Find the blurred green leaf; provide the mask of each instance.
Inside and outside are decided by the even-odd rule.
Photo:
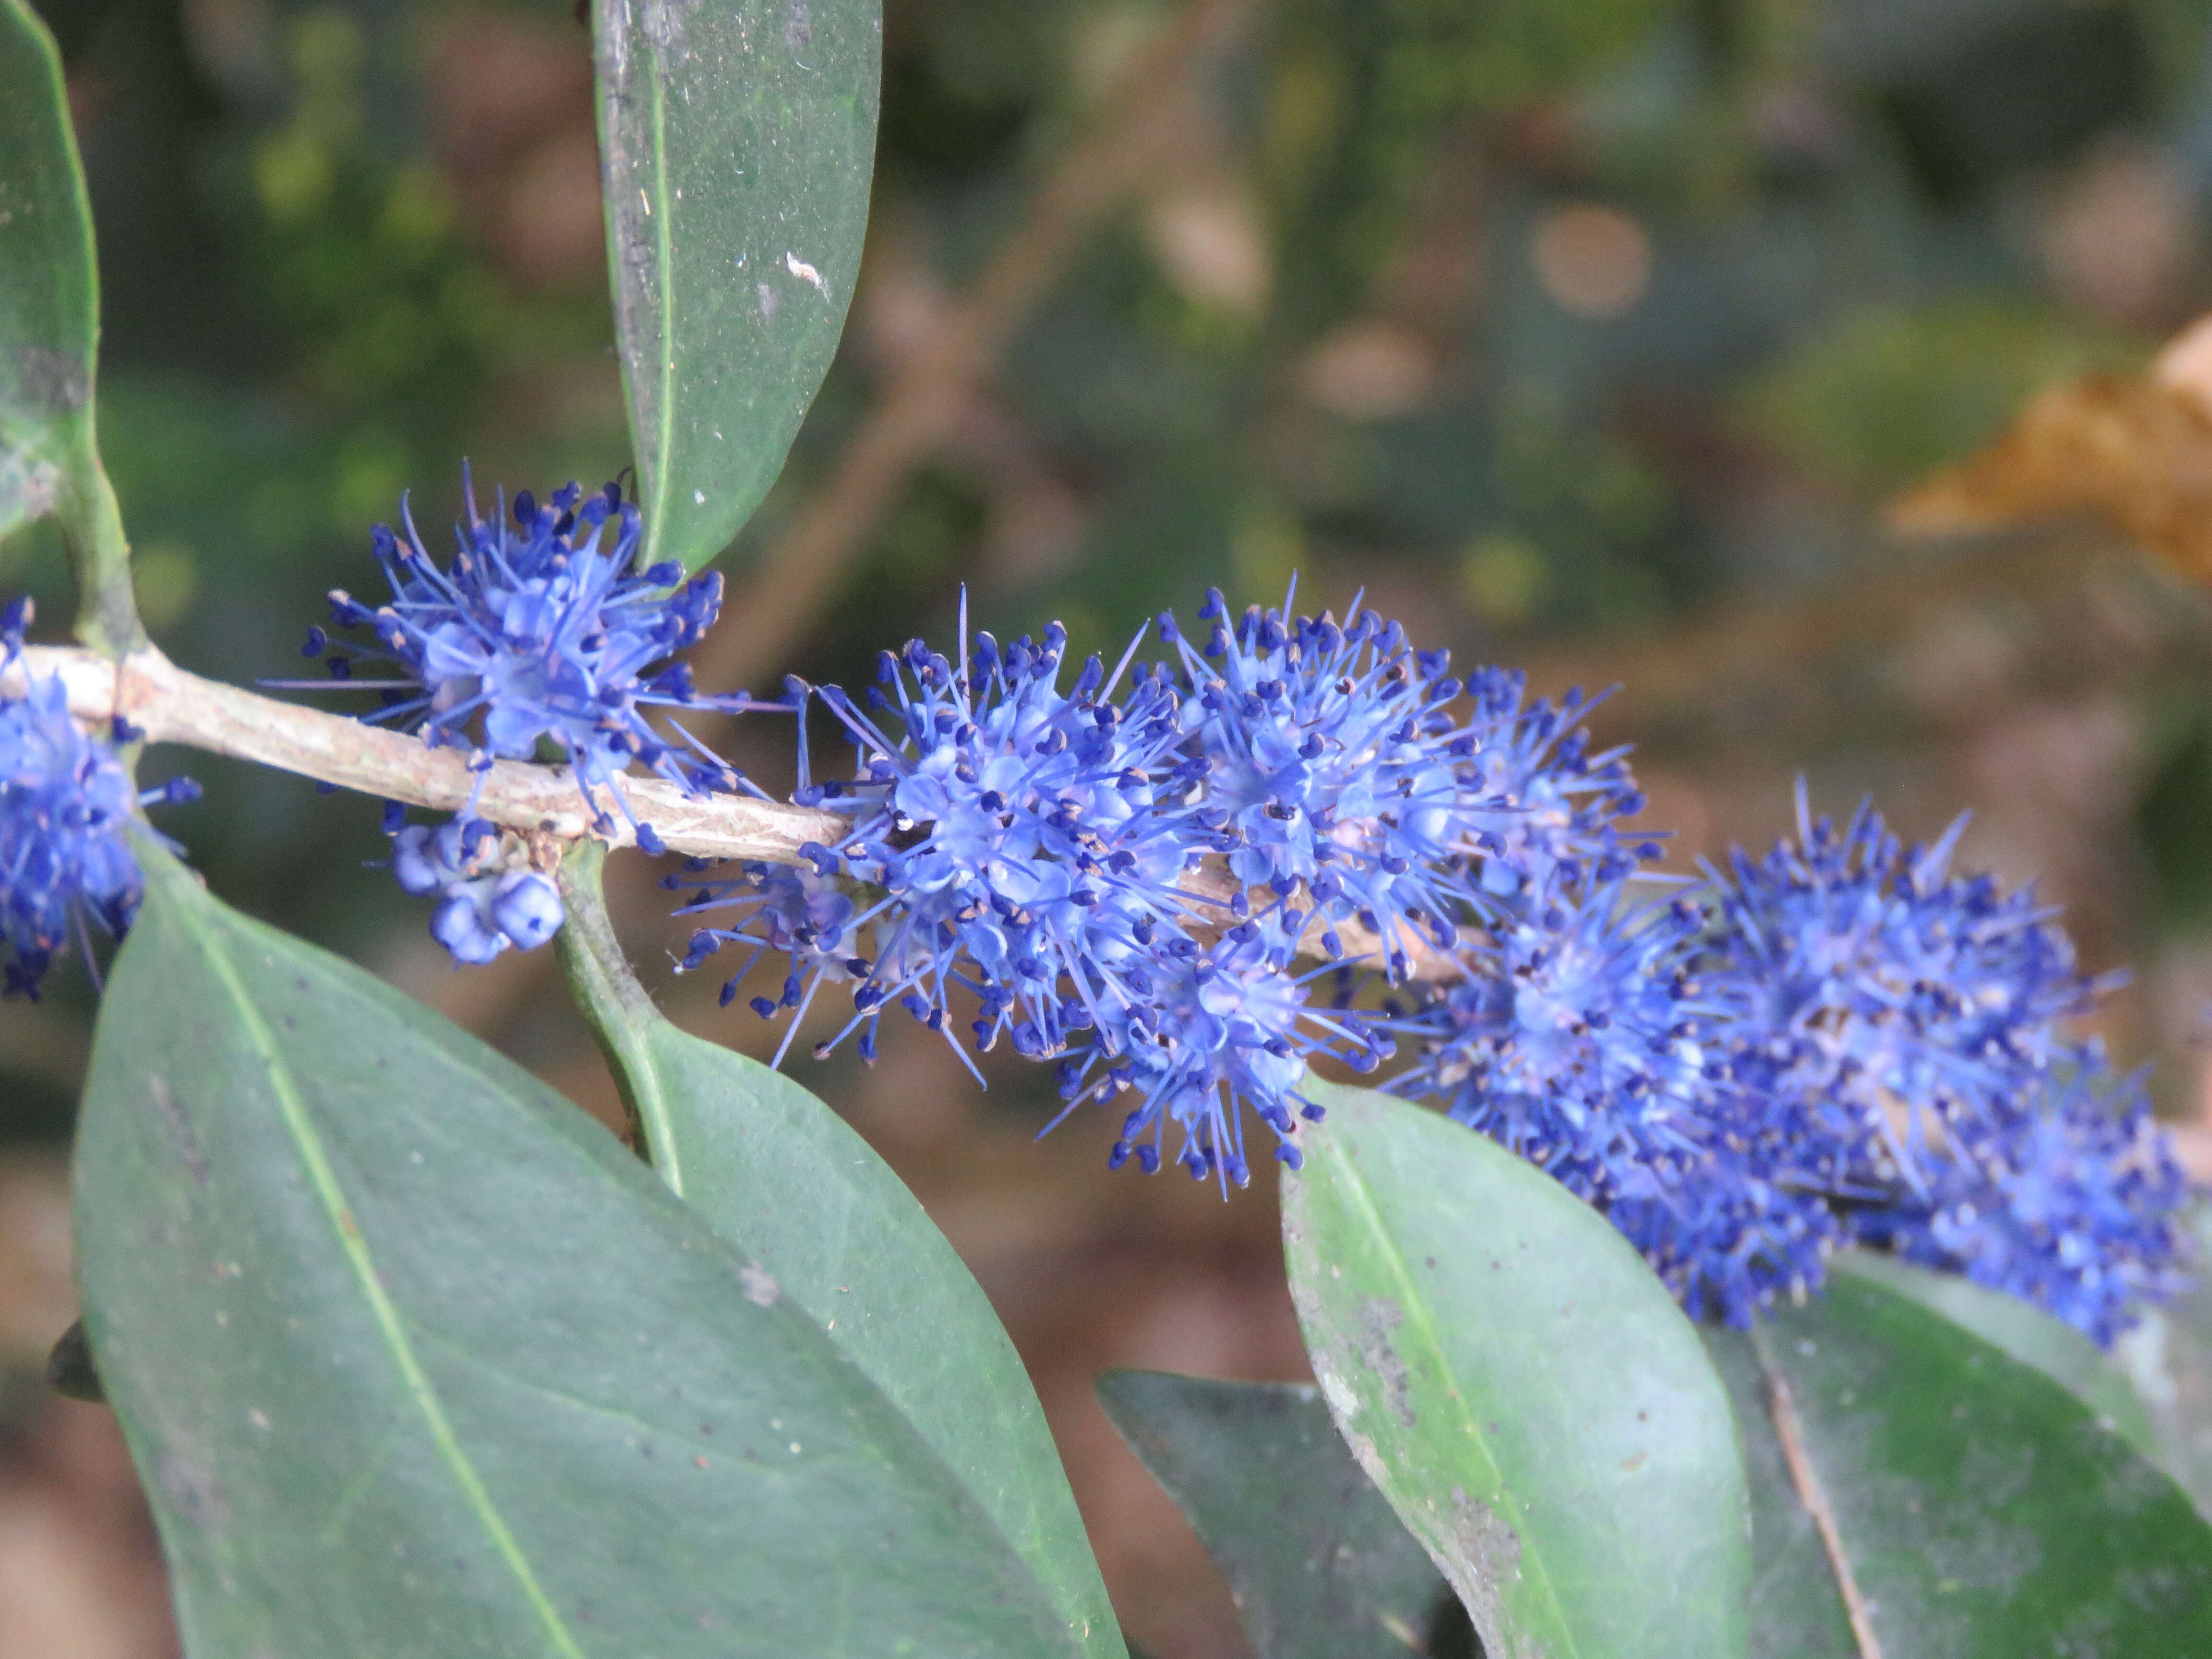
[[[134,611],[125,539],[112,495],[97,459],[93,407],[99,294],[90,209],[73,133],[58,52],[48,31],[25,0],[0,0],[0,534],[55,512],[69,539],[80,596],[80,629],[89,642],[118,650],[142,638]]]
[[[1911,483],[1940,465],[1961,459],[1996,437],[2035,392],[2049,385],[2092,374],[2138,368],[2147,353],[2141,343],[2033,303],[1984,297],[1952,297],[1916,309],[1889,306],[1863,311],[1806,334],[1792,350],[1747,382],[1735,398],[1736,419],[1748,433],[1782,451],[1814,477],[1869,501]]]
[[[682,1032],[660,1017],[623,959],[599,894],[598,871],[605,849],[591,845],[572,855],[562,874],[568,920],[562,935],[564,960],[660,1175],[719,1235],[770,1272],[787,1298],[805,1310],[954,1473],[1036,1579],[1030,1595],[1050,1601],[1068,1632],[1067,1650],[1110,1659],[1122,1654],[1117,1626],[1036,1396],[1018,1355],[979,1285],[907,1188],[855,1131],[798,1084],[751,1059]]]
[[[1346,1450],[1316,1389],[1310,1385],[1223,1381],[1141,1371],[1121,1371],[1102,1376],[1097,1389],[1108,1415],[1151,1474],[1174,1497],[1227,1581],[1257,1659],[1403,1659],[1408,1650],[1428,1652],[1431,1625],[1449,1591],[1431,1560]]]
[[[1812,1528],[1814,1501],[1826,1509],[1869,1633],[1887,1659],[2011,1659],[2026,1653],[2095,1653],[2106,1659],[2161,1659],[2200,1650],[2212,1601],[2212,1533],[2179,1489],[2055,1379],[1869,1274],[1838,1273],[1823,1297],[1744,1332],[1708,1332],[1708,1341],[1732,1379],[1752,1468],[1762,1486],[1755,1505],[1754,1653],[1844,1656],[1858,1651],[1834,1626],[1838,1575]]]
[[[602,0],[594,7],[602,152],[611,270],[646,525],[646,561],[676,559],[693,570],[723,550],[765,495],[834,355],[859,270],[872,168],[880,67],[881,8],[872,0],[744,0],[715,9],[679,0]]]
[[[2050,1376],[2145,1456],[2158,1462],[2160,1451],[2145,1406],[2127,1375],[2086,1335],[2022,1298],[1983,1288],[1956,1274],[1933,1272],[1881,1254],[1854,1250],[1834,1258],[1831,1272],[1856,1274],[1949,1319],[2014,1358]]]
[[[1372,1091],[1309,1084],[1329,1115],[1309,1143],[1304,1170],[1285,1178],[1284,1225],[1292,1294],[1323,1396],[1360,1463],[1451,1581],[1492,1654],[1735,1656],[1746,1652],[1744,1602],[1750,1576],[1745,1480],[1726,1395],[1690,1323],[1631,1246],[1596,1212],[1520,1158],[1432,1112]]]
[[[200,1656],[653,1655],[659,1658],[862,1651],[1005,1656],[1076,1651],[1015,1553],[925,1442],[768,1273],[724,1243],[600,1128],[506,1060],[354,967],[228,910],[146,844],[148,898],[106,988],[76,1157],[79,1270],[91,1343],[160,1523],[187,1653]]]

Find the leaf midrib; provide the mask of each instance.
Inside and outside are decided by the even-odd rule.
[[[416,1356],[398,1309],[383,1287],[371,1253],[273,1032],[262,1018],[217,931],[184,906],[180,925],[198,941],[216,977],[236,1006],[240,1025],[264,1066],[284,1124],[413,1403],[463,1497],[544,1627],[556,1650],[566,1659],[587,1659],[584,1651],[553,1605],[459,1439],[430,1380]]]
[[[1407,1261],[1387,1231],[1356,1154],[1341,1158],[1350,1175],[1345,1184],[1357,1199],[1362,1218],[1382,1247],[1389,1268],[1401,1289],[1401,1304],[1411,1321],[1418,1317],[1417,1331],[1447,1376],[1450,1374],[1435,1321]],[[1521,1561],[1534,1568],[1534,1588],[1540,1590],[1567,1656],[1580,1654],[1580,1645],[1561,1608],[1543,1554],[1523,1535]],[[1467,1434],[1490,1464],[1500,1497],[1507,1496],[1510,1485],[1478,1418],[1469,1412],[1456,1388],[1452,1392],[1456,1413]]]

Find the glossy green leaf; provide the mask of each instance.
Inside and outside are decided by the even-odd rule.
[[[872,170],[881,40],[878,0],[595,0],[600,134],[611,278],[651,562],[672,558],[694,569],[726,547],[767,491],[834,355],[858,273]]]
[[[1080,1651],[1097,1659],[1120,1659],[1120,1633],[1040,1406],[1024,1367],[978,1284],[903,1183],[854,1130],[798,1084],[751,1059],[680,1031],[659,1015],[622,957],[598,892],[599,848],[573,854],[562,875],[569,921],[562,934],[564,959],[632,1109],[655,1167],[711,1227],[772,1273],[788,1299],[809,1312],[960,1479],[1040,1583]]]
[[[1257,1659],[1397,1659],[1431,1650],[1430,1632],[1450,1592],[1430,1560],[1347,1451],[1316,1389],[1310,1385],[1219,1381],[1159,1373],[1124,1370],[1103,1376],[1097,1389],[1108,1415],[1149,1471],[1181,1507],[1229,1585]]]
[[[1834,1608],[1856,1598],[1867,1634],[1885,1659],[2015,1659],[2022,1654],[2097,1654],[2100,1659],[2166,1659],[2202,1650],[2212,1622],[2212,1533],[2179,1488],[2057,1381],[1868,1273],[1838,1272],[1823,1296],[1745,1333],[1709,1334],[1731,1377],[1759,1494],[1754,1508],[1759,1569],[1753,1652],[1842,1659],[1863,1649],[1837,1632]],[[1814,1549],[1820,1512],[1829,1518],[1834,1541]]]
[[[76,1160],[80,1273],[88,1334],[159,1521],[187,1651],[199,1659],[450,1659],[474,1654],[560,1659],[804,1655],[1026,1656],[1076,1651],[1023,1565],[950,1470],[769,1273],[722,1241],[601,1128],[494,1053],[351,966],[227,909],[149,848],[147,904],[114,968],[100,1020]]]
[[[1370,1091],[1312,1085],[1329,1116],[1308,1139],[1304,1171],[1284,1181],[1284,1223],[1292,1293],[1322,1391],[1353,1453],[1466,1602],[1492,1659],[1634,1659],[1693,1654],[1719,1659],[1745,1652],[1744,1601],[1750,1575],[1745,1481],[1728,1399],[1695,1331],[1632,1248],[1595,1212],[1519,1158],[1431,1111]]]
[[[2017,1359],[2045,1372],[2110,1425],[2144,1456],[2159,1462],[2161,1454],[2143,1402],[2125,1371],[2083,1334],[2022,1298],[1984,1288],[1956,1274],[1934,1272],[1876,1252],[1852,1251],[1834,1258],[1831,1272],[1859,1274],[1949,1319]]]
[[[57,49],[44,25],[25,0],[0,0],[0,534],[53,512],[61,517],[76,568],[82,605],[80,630],[91,643],[118,650],[140,639],[119,517],[97,458],[93,405],[99,298],[91,217]]]

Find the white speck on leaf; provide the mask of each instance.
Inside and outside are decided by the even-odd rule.
[[[773,1306],[781,1295],[780,1285],[774,1277],[760,1267],[750,1265],[739,1270],[738,1276],[741,1290],[748,1300],[763,1308]]]
[[[767,283],[762,283],[756,285],[761,311],[763,317],[772,319],[781,302],[781,298]]]
[[[828,286],[820,271],[812,264],[799,258],[794,252],[787,252],[785,258],[786,267],[793,276],[812,285],[826,300],[830,297]]]
[[[699,505],[703,505],[707,499],[705,492],[695,490],[694,495],[695,504]]]

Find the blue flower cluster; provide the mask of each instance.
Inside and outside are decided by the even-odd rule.
[[[487,520],[479,512],[465,469],[468,514],[451,562],[441,568],[428,553],[403,501],[404,539],[386,525],[374,526],[373,550],[391,590],[391,599],[374,606],[337,589],[328,596],[333,625],[369,633],[373,645],[335,644],[323,627],[311,628],[301,654],[323,659],[333,683],[379,692],[382,706],[365,719],[420,732],[430,745],[465,747],[480,774],[497,758],[527,760],[556,753],[570,765],[593,823],[604,830],[615,827],[604,795],[649,853],[665,850],[652,824],[635,817],[620,780],[637,764],[696,794],[757,788],[672,721],[666,736],[648,720],[648,710],[784,710],[786,703],[696,692],[688,665],[668,659],[701,640],[719,613],[723,584],[717,572],[688,580],[673,561],[640,570],[641,519],[616,482],[586,499],[571,481],[540,506],[527,490]],[[477,850],[492,830],[470,810],[437,833],[442,854],[430,848],[428,830],[401,832],[393,866],[408,892],[443,894],[432,931],[461,963],[485,962],[511,944],[529,950],[559,929],[558,896],[543,877],[501,885],[484,873]],[[269,682],[313,690],[331,682]]]
[[[2112,1079],[2094,1050],[2082,1049],[2037,1092],[2002,1104],[1995,1124],[1959,1139],[1934,1170],[1926,1190],[1903,1194],[1858,1218],[1857,1237],[1929,1267],[1961,1273],[1978,1284],[2024,1297],[2109,1346],[2130,1326],[2144,1304],[2168,1299],[2185,1287],[2182,1212],[2189,1190],[2167,1137],[2153,1122],[2139,1078]]]
[[[1452,1115],[1528,1157],[1607,1213],[1696,1316],[1745,1324],[1761,1306],[1820,1287],[1831,1252],[1851,1243],[1885,1247],[2029,1298],[2108,1343],[2141,1303],[2178,1285],[2184,1183],[2135,1086],[2112,1082],[2096,1052],[2069,1039],[2064,1026],[2106,987],[2078,972],[2069,940],[2033,896],[1948,872],[1961,823],[1929,848],[1903,845],[1867,807],[1844,829],[1811,818],[1800,790],[1798,836],[1759,860],[1741,854],[1666,900],[1632,898],[1624,884],[1552,879],[1490,928],[1465,958],[1474,971],[1395,1025],[1421,1042],[1422,1057],[1389,1086],[1442,1101]]]
[[[141,793],[109,743],[87,731],[70,713],[63,681],[31,673],[22,654],[22,632],[32,617],[29,601],[19,599],[0,611],[0,674],[22,680],[21,694],[0,693],[0,947],[4,947],[4,994],[35,998],[52,962],[76,937],[89,968],[94,962],[87,917],[113,939],[125,933],[143,896],[143,878],[125,833],[136,809],[143,805],[194,799],[200,791],[188,778]],[[119,744],[138,735],[118,720],[108,734]]]
[[[1133,1100],[1111,1158],[1154,1170],[1171,1157],[1197,1178],[1248,1181],[1243,1107],[1274,1132],[1276,1157],[1296,1166],[1297,1127],[1322,1110],[1300,1091],[1307,1060],[1325,1055],[1370,1072],[1394,1050],[1386,1022],[1316,996],[1314,981],[1359,969],[1401,982],[1501,910],[1502,897],[1565,878],[1616,883],[1656,846],[1619,833],[1613,820],[1641,805],[1619,756],[1594,755],[1572,720],[1580,704],[1528,703],[1517,678],[1486,674],[1473,689],[1356,599],[1344,621],[1294,613],[1295,589],[1280,611],[1253,607],[1234,620],[1217,592],[1201,609],[1202,647],[1164,613],[1156,624],[1174,659],[1139,663],[1141,632],[1113,669],[1092,657],[1064,688],[1065,632],[1000,643],[963,625],[957,659],[916,641],[884,658],[865,706],[834,685],[818,694],[859,750],[854,776],[803,783],[796,799],[849,815],[852,829],[796,872],[750,865],[726,876],[699,865],[668,883],[690,892],[681,914],[737,913],[696,933],[682,967],[694,970],[732,943],[748,947],[724,999],[763,952],[788,960],[781,996],[753,999],[763,1017],[805,1013],[823,982],[850,984],[854,1012],[823,1051],[853,1032],[870,1058],[881,1012],[894,1004],[957,1042],[963,1020],[979,1052],[1006,1038],[1019,1054],[1055,1060],[1068,1108],[1125,1093]]]
[[[1956,878],[1947,868],[1965,820],[1928,848],[1905,847],[1866,806],[1844,829],[1811,817],[1800,787],[1798,836],[1757,861],[1739,851],[1712,882],[1721,963],[1742,988],[1749,1004],[1733,1031],[1731,1065],[1756,1092],[1804,1102],[1823,1144],[1822,1182],[1837,1191],[1923,1187],[1924,1168],[1943,1143],[1989,1121],[2008,1103],[2035,1091],[2065,1044],[2062,1022],[2088,1010],[2101,987],[2077,972],[2070,941],[2029,891],[2004,895],[1990,877]]]
[[[1519,675],[1483,669],[1466,681],[1356,600],[1346,621],[1254,607],[1235,618],[1212,592],[1194,636],[1164,613],[1155,625],[1171,658],[1140,663],[1141,633],[1111,670],[1094,657],[1065,685],[1063,631],[1002,646],[963,624],[957,658],[916,642],[884,657],[864,703],[832,685],[817,695],[859,751],[854,776],[816,781],[802,750],[799,802],[845,814],[850,829],[797,866],[693,866],[667,881],[700,919],[682,970],[742,945],[724,1002],[763,955],[787,963],[780,994],[751,1000],[763,1018],[805,1017],[826,983],[849,993],[852,1011],[817,1054],[853,1036],[872,1060],[881,1015],[895,1004],[952,1041],[1054,1061],[1066,1107],[1127,1097],[1110,1161],[1240,1185],[1249,1179],[1245,1109],[1273,1131],[1275,1156],[1297,1167],[1300,1125],[1322,1115],[1302,1085],[1316,1058],[1371,1072],[1404,1044],[1410,1060],[1385,1086],[1426,1099],[1538,1164],[1613,1219],[1695,1316],[1735,1322],[1818,1288],[1838,1248],[1886,1246],[2026,1296],[2107,1341],[2139,1303],[2177,1285],[2183,1183],[2139,1099],[2065,1032],[2100,992],[2035,897],[1948,871],[1959,828],[1929,848],[1904,846],[1869,808],[1841,829],[1801,809],[1797,838],[1689,882],[1639,873],[1660,846],[1626,823],[1644,804],[1623,752],[1592,750],[1581,698],[1532,702]]]
[[[735,909],[732,925],[699,929],[683,966],[693,969],[732,942],[752,947],[724,997],[763,951],[790,961],[781,998],[753,1000],[763,1017],[806,1010],[823,981],[850,981],[853,1014],[821,1051],[857,1030],[860,1054],[872,1059],[878,1021],[894,1005],[957,1042],[960,1011],[979,1053],[1005,1041],[1032,1058],[1060,1057],[1071,1098],[1135,1084],[1146,1097],[1123,1139],[1153,1137],[1138,1156],[1154,1168],[1165,1122],[1180,1126],[1185,1165],[1226,1182],[1249,1179],[1237,1115],[1222,1090],[1249,1098],[1286,1139],[1294,1129],[1304,1054],[1365,1053],[1364,1039],[1346,1022],[1271,993],[1296,951],[1295,910],[1275,902],[1256,920],[1241,890],[1212,912],[1184,879],[1245,844],[1231,816],[1205,799],[1206,757],[1192,752],[1180,689],[1157,664],[1131,671],[1134,645],[1112,672],[1095,656],[1064,687],[1065,631],[1006,644],[963,626],[958,663],[917,641],[884,657],[864,706],[836,686],[821,689],[821,700],[855,742],[860,764],[850,780],[804,781],[797,799],[849,815],[851,830],[833,846],[809,846],[805,870],[747,865],[729,878],[671,878],[693,891],[682,914]],[[1204,950],[1186,928],[1207,918],[1229,933]],[[1272,1010],[1264,1024],[1236,1012],[1255,998]]]

